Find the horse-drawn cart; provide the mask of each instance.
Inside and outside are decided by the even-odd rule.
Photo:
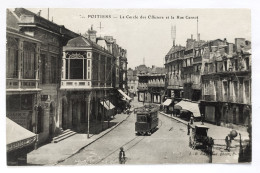
[[[195,148],[200,147],[208,150],[209,149],[213,146],[214,142],[212,138],[207,135],[208,131],[209,128],[207,126],[203,125],[194,125],[196,126],[191,126],[192,130],[192,133],[190,134],[189,141],[189,146],[193,149],[197,149]]]

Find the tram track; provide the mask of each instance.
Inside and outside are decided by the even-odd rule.
[[[132,139],[124,144],[125,145],[122,145],[104,157],[95,163],[93,164],[98,164],[107,159],[111,156],[116,153],[119,153],[121,147],[125,148],[124,152],[131,150],[133,148],[143,140],[151,135],[145,136],[137,136]],[[117,154],[115,155],[117,156],[112,157],[111,160],[113,161],[118,160],[118,158]],[[161,120],[159,119],[160,124],[159,125],[157,129],[158,130],[162,125],[163,124]],[[154,130],[153,134],[155,132]],[[139,140],[136,140],[137,139]]]

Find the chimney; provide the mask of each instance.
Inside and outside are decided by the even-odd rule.
[[[41,16],[41,10],[38,10],[40,11],[36,14],[39,16]]]
[[[227,41],[226,37],[225,39],[224,37],[224,45],[226,45]]]
[[[193,41],[193,34],[191,34],[191,38]]]
[[[200,33],[198,33],[197,37],[197,41],[200,41]]]
[[[229,43],[228,48],[228,54],[231,55],[232,55],[234,51],[233,50],[233,44],[231,43]]]
[[[242,49],[245,45],[245,38],[235,38],[235,41],[236,51],[240,52],[241,51],[241,47]]]
[[[94,30],[93,29],[93,25],[91,25],[91,29],[89,31],[88,29],[88,34],[89,38],[91,41],[96,43],[96,33],[98,33]]]

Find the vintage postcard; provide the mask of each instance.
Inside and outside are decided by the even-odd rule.
[[[124,165],[223,163],[252,163],[252,84],[251,13],[250,9],[135,9],[68,8],[6,8],[6,162],[8,166],[49,166],[72,165]]]

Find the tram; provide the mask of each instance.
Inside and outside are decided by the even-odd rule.
[[[150,105],[145,105],[145,106],[138,108],[135,111],[136,115],[135,130],[137,135],[151,135],[151,133],[155,131],[158,125],[158,108]]]

